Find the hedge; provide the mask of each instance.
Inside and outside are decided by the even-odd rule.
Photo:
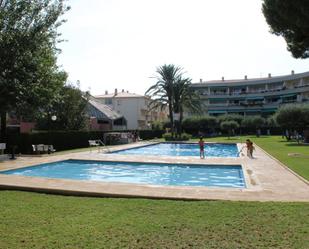
[[[89,146],[88,140],[97,140],[99,139],[103,141],[104,133],[109,132],[116,132],[114,131],[53,131],[49,132],[41,132],[25,134],[9,134],[8,136],[7,147],[10,153],[13,145],[17,145],[16,153],[32,154],[32,144],[52,144],[57,151],[67,150],[71,149],[84,148]],[[164,131],[140,130],[138,132],[141,139],[146,140],[156,138],[161,138]],[[127,130],[125,131],[118,131],[121,132],[134,132]]]

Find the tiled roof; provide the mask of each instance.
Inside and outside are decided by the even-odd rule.
[[[89,115],[97,118],[98,119],[106,119],[115,120],[123,117],[123,116],[119,114],[110,107],[101,103],[97,101],[92,98],[90,98],[88,102],[90,106],[88,109]]]
[[[145,97],[145,96],[134,93],[122,92],[118,92],[116,96],[114,93],[109,94],[97,95],[93,97],[98,98],[102,98],[100,99],[105,98],[136,98]]]

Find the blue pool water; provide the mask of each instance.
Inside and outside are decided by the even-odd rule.
[[[140,184],[165,185],[192,186],[211,186],[220,187],[245,188],[245,182],[241,166],[190,165],[182,164],[178,165],[172,164],[143,163],[121,162],[111,162],[71,160],[57,162],[1,172],[3,174],[28,176],[67,179],[86,180],[110,182],[135,183]]]
[[[160,143],[158,144],[151,145],[135,148],[129,149],[113,152],[113,153],[129,155],[150,155],[171,156],[193,156],[200,157],[199,145],[195,143],[196,144],[190,143]],[[204,149],[206,157],[238,157],[238,150],[236,144],[222,144],[216,143],[210,144],[206,143]]]

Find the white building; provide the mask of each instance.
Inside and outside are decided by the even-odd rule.
[[[127,129],[131,130],[140,129],[148,129],[151,127],[151,123],[155,121],[163,121],[167,119],[167,114],[166,110],[161,110],[158,108],[150,111],[149,104],[150,100],[149,97],[137,94],[122,90],[120,93],[116,88],[114,93],[110,94],[106,91],[104,95],[98,95],[94,97],[104,104],[109,106],[118,113],[124,116],[127,122]]]
[[[309,102],[309,72],[295,74],[293,70],[290,75],[277,76],[273,77],[270,73],[266,78],[249,79],[246,75],[243,79],[231,80],[227,80],[222,77],[222,80],[206,81],[199,80],[201,82],[192,84],[192,88],[199,93],[205,107],[208,107],[204,111],[211,115],[232,114],[230,113],[245,115],[260,115],[267,116],[276,112],[279,107],[288,103],[298,103]]]

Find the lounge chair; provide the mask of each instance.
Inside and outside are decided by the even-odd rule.
[[[0,143],[0,155],[3,154],[4,154],[4,150],[6,149],[6,143]]]
[[[54,153],[56,151],[53,146],[54,145],[48,145],[48,150],[50,153]]]

